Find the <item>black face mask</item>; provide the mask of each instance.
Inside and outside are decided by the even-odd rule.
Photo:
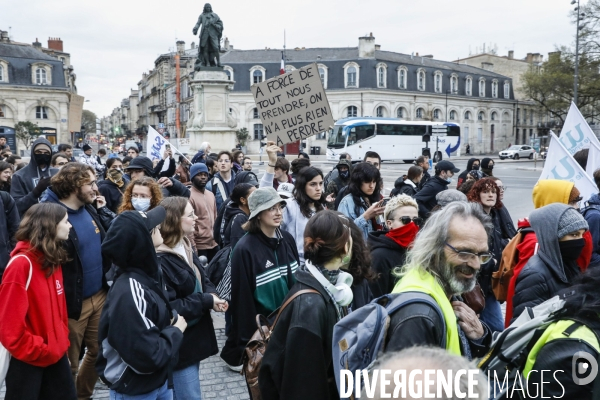
[[[581,239],[577,239],[573,240],[559,242],[559,245],[561,256],[565,261],[576,261],[579,257],[585,245],[585,241],[582,237]]]
[[[51,155],[47,154],[34,154],[34,158],[38,166],[42,165],[46,166],[50,165],[51,159]]]
[[[472,170],[479,170],[480,166],[479,164],[473,164],[472,166]]]
[[[340,171],[339,174],[339,176],[345,179],[348,178],[349,174],[349,171]]]
[[[492,170],[493,170],[494,165],[492,164],[490,165],[488,165],[487,169]]]

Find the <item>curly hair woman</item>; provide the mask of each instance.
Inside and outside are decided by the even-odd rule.
[[[163,200],[162,192],[160,187],[153,178],[145,177],[133,181],[128,185],[124,193],[122,202],[119,208],[119,212],[135,210],[144,212],[154,208]]]
[[[16,236],[18,242],[12,254],[12,258],[5,271],[0,288],[0,341],[12,356],[6,377],[6,399],[48,399],[52,398],[71,399],[77,398],[67,354],[69,343],[68,319],[61,264],[67,261],[67,253],[62,244],[68,237],[71,225],[68,221],[66,208],[49,202],[33,205],[25,214]]]

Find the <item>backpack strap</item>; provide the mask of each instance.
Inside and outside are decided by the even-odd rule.
[[[301,295],[311,293],[315,293],[320,295],[320,294],[317,290],[313,289],[304,289],[295,293],[290,297],[286,300],[280,308],[278,312],[275,320],[271,326],[270,329],[271,333],[274,330],[277,323],[283,311],[293,300]]]
[[[26,284],[26,291],[28,290],[32,277],[32,265],[31,260],[27,256],[23,254],[19,254],[14,257],[12,257],[5,268],[5,271],[11,263],[17,258],[22,257],[26,258],[29,263],[29,273],[28,278]]]

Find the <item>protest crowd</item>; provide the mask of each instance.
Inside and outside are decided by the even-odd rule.
[[[585,209],[579,210],[582,196],[577,185],[565,180],[541,180],[533,189],[534,212],[515,227],[503,200],[505,189],[501,176],[494,176],[493,159],[472,158],[463,172],[447,159],[432,165],[426,156],[418,157],[405,175],[398,178],[390,195],[384,197],[380,155],[370,151],[357,162],[344,153],[330,172],[314,167],[305,152],[290,161],[272,141],[266,144],[266,171],[259,179],[252,170],[252,160],[239,150],[213,149],[206,141],[192,158],[166,149],[161,159],[150,159],[134,147],[122,151],[118,145],[96,153],[86,144],[80,158],[74,159],[71,145],[59,145],[59,153],[42,137],[31,145],[31,157],[26,166],[3,150],[0,165],[0,274],[0,343],[11,356],[5,377],[6,399],[91,399],[99,377],[109,388],[112,399],[202,399],[200,362],[218,353],[232,371],[244,373],[251,399],[342,399],[342,369],[492,369],[504,347],[496,338],[525,331],[524,324],[545,321],[505,370],[529,374],[525,387],[541,380],[536,371],[561,369],[568,378],[546,382],[543,395],[588,400],[600,387],[594,381],[580,386],[571,380],[573,354],[583,350],[598,359],[600,319],[600,169],[592,174],[598,188]],[[227,340],[221,349],[218,345],[211,315],[224,312]],[[478,399],[488,399],[487,377],[481,374],[475,388]],[[447,188],[457,178],[457,190]]]

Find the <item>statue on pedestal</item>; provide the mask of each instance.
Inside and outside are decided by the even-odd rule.
[[[193,34],[196,35],[201,25],[202,27],[200,33],[199,40],[198,55],[195,64],[195,70],[199,71],[201,67],[212,66],[221,67],[220,60],[220,41],[222,36],[223,24],[218,15],[212,12],[212,8],[210,4],[206,2],[203,12],[199,17],[198,21],[193,29]]]

